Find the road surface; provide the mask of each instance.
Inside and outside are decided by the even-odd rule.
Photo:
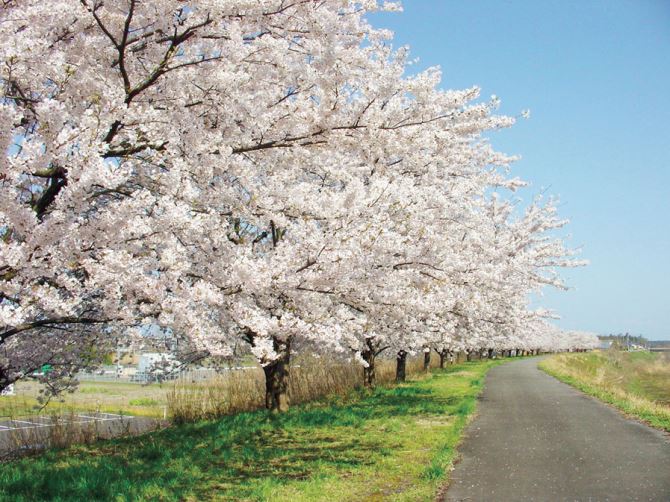
[[[617,411],[552,378],[536,367],[538,358],[510,362],[492,369],[488,376],[478,409],[478,416],[468,428],[464,442],[460,449],[462,459],[456,466],[444,501],[670,501],[670,442],[665,434],[637,422],[626,419]]]

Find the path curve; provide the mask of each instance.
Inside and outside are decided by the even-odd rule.
[[[538,357],[511,362],[491,369],[478,408],[478,416],[468,428],[465,440],[459,449],[462,459],[456,466],[444,500],[451,501],[670,501],[670,443],[664,433],[623,417],[619,412],[551,377],[537,368]]]

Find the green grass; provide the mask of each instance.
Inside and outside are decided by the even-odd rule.
[[[555,355],[541,362],[539,366],[542,370],[564,382],[577,388],[582,391],[616,407],[628,415],[638,418],[657,428],[670,432],[670,359],[659,354],[643,352],[630,352],[606,351],[600,352]]]
[[[155,399],[147,398],[139,398],[137,399],[133,399],[129,400],[129,405],[132,406],[140,406],[144,407],[146,406],[150,407],[154,407],[158,405],[159,403]]]
[[[472,362],[434,371],[432,376],[397,386],[353,393],[346,398],[340,397],[297,407],[282,415],[271,415],[264,411],[238,414],[215,421],[184,425],[134,438],[119,439],[47,453],[40,457],[23,459],[0,468],[0,500],[22,501],[31,500],[183,500],[362,501],[385,500],[412,501],[433,500],[438,489],[444,484],[463,430],[474,410],[486,373],[496,362]]]

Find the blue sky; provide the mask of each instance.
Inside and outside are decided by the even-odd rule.
[[[589,267],[567,271],[564,275],[573,289],[567,292],[547,291],[541,303],[558,311],[562,318],[558,324],[567,329],[584,329],[600,333],[627,332],[644,335],[651,339],[670,339],[670,0],[544,0],[540,1],[468,0],[405,0],[403,13],[375,15],[370,19],[375,26],[390,28],[396,33],[395,46],[410,45],[412,56],[420,59],[415,69],[438,65],[443,69],[443,88],[481,87],[483,99],[495,94],[503,100],[500,112],[516,116],[524,109],[531,109],[531,119],[519,121],[512,129],[492,134],[489,139],[502,152],[522,155],[512,172],[532,183],[523,196],[528,199],[545,189],[561,198],[560,214],[570,219],[569,242],[573,247],[583,247],[583,257],[592,261]]]

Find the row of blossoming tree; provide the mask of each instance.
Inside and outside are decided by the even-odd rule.
[[[179,339],[179,356],[184,360],[235,356],[246,346],[266,372],[268,408],[286,409],[289,359],[295,349],[356,358],[365,369],[365,383],[373,386],[375,357],[384,351],[397,354],[400,362],[410,353],[434,349],[443,357],[453,351],[567,349],[593,345],[589,335],[561,334],[541,319],[547,314],[529,309],[528,295],[545,286],[563,287],[556,269],[580,264],[553,231],[564,226],[552,201],[536,200],[522,211],[512,193],[525,183],[508,175],[511,158],[494,151],[483,136],[488,132],[513,125],[514,119],[496,114],[497,100],[481,102],[478,89],[440,90],[440,72],[433,68],[408,77],[406,49],[392,50],[390,32],[372,28],[365,18],[370,11],[399,8],[393,3],[371,0],[201,0],[184,3],[161,0],[3,0],[0,15],[0,149],[0,389],[48,363],[53,370],[43,377],[53,392],[71,384],[77,370],[95,364],[128,330],[160,326]]]

